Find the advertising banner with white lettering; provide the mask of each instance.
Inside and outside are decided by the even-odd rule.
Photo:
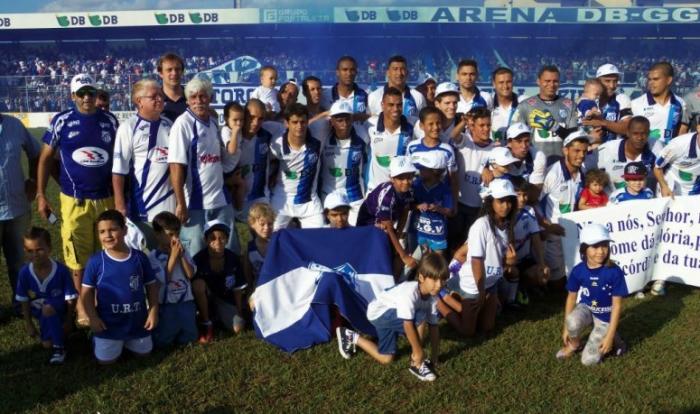
[[[698,209],[699,196],[684,196],[673,199],[663,198],[648,200],[630,201],[617,205],[565,214],[561,218],[559,223],[565,228],[566,236],[562,239],[567,273],[581,260],[579,256],[579,230],[588,223],[597,223],[607,226],[613,241],[610,246],[611,258],[625,271],[628,290],[632,292],[640,290],[651,280],[663,280],[700,287],[700,209]]]

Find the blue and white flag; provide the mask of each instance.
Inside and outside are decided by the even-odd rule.
[[[372,301],[377,293],[394,285],[391,267],[391,255],[387,236],[379,229],[370,226],[344,229],[323,229],[281,230],[273,234],[253,297],[255,308],[254,325],[258,336],[287,352],[291,352],[329,341],[331,337],[331,305],[335,305],[341,314],[355,329],[370,335],[376,335],[373,325],[366,319],[367,304]]]

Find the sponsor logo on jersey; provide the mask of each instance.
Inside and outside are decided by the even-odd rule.
[[[105,129],[106,129],[110,128],[111,124],[109,123],[99,122],[99,124],[100,128]]]
[[[67,136],[68,139],[74,138],[76,136],[80,134],[80,132],[78,131],[70,131]]]
[[[211,164],[220,163],[221,159],[220,155],[214,154],[202,154],[199,158],[201,164]]]
[[[72,120],[67,123],[67,127],[71,128],[80,125],[80,120]]]
[[[148,158],[151,162],[160,163],[167,163],[168,155],[168,147],[164,147],[156,146],[150,150],[148,154]]]
[[[76,150],[72,153],[72,159],[77,163],[85,167],[100,167],[106,164],[109,160],[109,154],[103,149],[96,147],[83,147]]]
[[[612,169],[613,171],[623,169],[624,167],[624,165],[618,164],[616,165],[614,165]]]

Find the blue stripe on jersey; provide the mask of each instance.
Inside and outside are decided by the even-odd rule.
[[[603,119],[616,122],[620,120],[620,105],[616,98],[617,94],[613,94],[605,105],[601,110]],[[617,134],[607,129],[603,128],[604,133],[603,138],[603,142],[611,141],[617,138]]]
[[[299,175],[299,182],[294,200],[294,204],[301,204],[311,201],[312,193],[318,170],[318,165],[320,158],[320,150],[321,146],[320,142],[311,136],[310,132],[307,131],[304,155],[304,164]],[[289,150],[287,138],[285,133],[284,142],[288,152]]]
[[[247,200],[250,201],[265,197],[265,188],[267,184],[268,170],[267,172],[269,148],[272,136],[267,130],[260,128],[257,134],[257,139],[254,150],[254,157],[252,166],[253,182],[248,195]]]
[[[140,221],[146,221],[148,208],[145,206],[155,193],[155,192],[144,197],[144,193],[146,186],[151,165],[150,154],[151,150],[156,146],[157,142],[158,133],[160,125],[160,119],[154,122],[146,121],[139,117],[132,130],[132,136],[136,131],[141,122],[149,122],[149,129],[148,144],[145,161],[140,179],[140,185],[135,174],[134,160],[132,159],[130,168],[131,186],[130,218]],[[160,183],[155,188],[156,191],[164,181],[161,177]],[[168,179],[168,173],[164,178]]]
[[[193,138],[190,147],[190,155],[189,160],[190,174],[192,174],[191,181],[190,199],[188,205],[188,209],[200,210],[203,209],[203,193],[198,164],[198,143],[199,137],[197,131],[197,124],[196,120],[193,124]]]
[[[350,202],[359,200],[363,198],[363,192],[361,184],[361,173],[365,155],[366,153],[366,144],[357,134],[353,127],[351,130],[351,144],[348,153],[347,164],[346,162],[347,168],[345,172],[346,178],[346,183],[345,190]]]

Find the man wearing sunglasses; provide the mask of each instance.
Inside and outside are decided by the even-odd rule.
[[[90,256],[99,249],[99,242],[94,230],[95,219],[101,212],[114,207],[111,182],[112,157],[115,134],[119,123],[114,115],[96,107],[96,90],[93,79],[88,74],[80,74],[73,77],[70,87],[74,108],[58,113],[53,119],[43,138],[44,144],[39,158],[37,182],[37,210],[43,218],[52,222],[56,219],[45,193],[54,154],[58,154],[60,161],[59,171],[61,234],[65,264],[73,271],[73,279],[76,289],[80,290],[84,268]],[[86,318],[82,306],[78,305],[78,323],[86,323]]]

